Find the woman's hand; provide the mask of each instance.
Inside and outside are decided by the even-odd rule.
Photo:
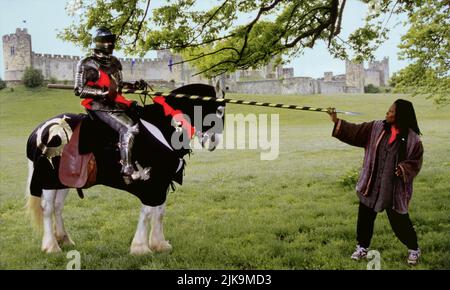
[[[402,176],[402,172],[401,168],[397,166],[395,170],[395,175],[399,177]]]
[[[338,121],[336,110],[335,108],[329,107],[328,109],[327,107],[327,112],[330,116],[332,122],[335,123]]]

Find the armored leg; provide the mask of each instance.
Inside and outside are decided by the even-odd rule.
[[[132,158],[131,154],[132,152],[132,148],[134,144],[135,135],[139,132],[138,129],[138,124],[127,128],[125,132],[126,133],[120,132],[120,143],[119,145],[122,164],[122,173],[126,175],[130,175],[134,172],[134,168],[132,164]]]
[[[139,131],[138,124],[134,124],[133,120],[123,112],[92,111],[94,114],[96,116],[112,128],[119,133],[119,143],[120,155],[122,167],[122,173],[127,176],[131,176],[135,170],[134,169],[132,161],[132,149],[134,142],[135,136]]]

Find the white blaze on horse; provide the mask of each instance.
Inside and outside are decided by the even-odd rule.
[[[186,98],[162,97],[154,98],[154,104],[137,107],[130,115],[138,121],[139,129],[133,148],[133,158],[136,164],[135,181],[130,184],[124,182],[120,172],[121,168],[119,152],[117,147],[118,135],[104,123],[85,114],[61,114],[42,123],[31,133],[27,145],[27,156],[29,160],[29,172],[27,185],[29,190],[27,205],[28,211],[37,225],[43,229],[42,250],[47,253],[60,252],[63,245],[75,245],[65,227],[62,213],[65,200],[70,188],[77,188],[79,195],[83,198],[82,188],[86,188],[99,184],[127,191],[138,197],[142,203],[137,228],[130,249],[131,254],[145,254],[154,251],[169,251],[172,247],[164,236],[162,223],[165,212],[165,202],[168,191],[173,182],[182,183],[185,162],[183,157],[191,151],[189,146],[192,138],[199,136],[202,144],[209,143],[208,150],[213,150],[218,143],[223,127],[225,103],[214,100],[223,97],[223,92],[216,87],[199,84],[194,84],[181,87],[171,92],[177,94],[208,96],[214,97],[209,101]],[[194,127],[194,115],[200,106],[202,113],[201,128]],[[210,121],[203,126],[205,117]],[[215,116],[215,121],[211,123],[211,116]],[[181,143],[174,144],[174,140]]]

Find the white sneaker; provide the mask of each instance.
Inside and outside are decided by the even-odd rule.
[[[354,260],[360,260],[366,258],[368,251],[369,250],[365,248],[360,246],[361,245],[357,245],[356,248],[355,252],[351,255],[351,258]]]
[[[421,253],[420,249],[418,248],[417,250],[413,250],[409,249],[408,251],[408,255],[407,262],[409,265],[413,265],[413,266],[418,264]]]

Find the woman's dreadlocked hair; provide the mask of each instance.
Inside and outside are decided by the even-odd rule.
[[[405,100],[401,99],[398,99],[394,102],[395,106],[395,111],[396,125],[400,131],[399,138],[400,143],[398,159],[399,162],[406,159],[406,148],[408,137],[409,129],[413,130],[413,131],[419,135],[421,135],[420,129],[419,129],[415,112],[413,105],[410,101]]]
[[[400,130],[400,132],[404,131],[407,135],[408,129],[411,129],[419,135],[421,135],[420,129],[419,129],[415,112],[413,105],[410,101],[405,100],[401,99],[398,99],[394,102],[396,106],[395,111],[396,122],[397,126]]]

